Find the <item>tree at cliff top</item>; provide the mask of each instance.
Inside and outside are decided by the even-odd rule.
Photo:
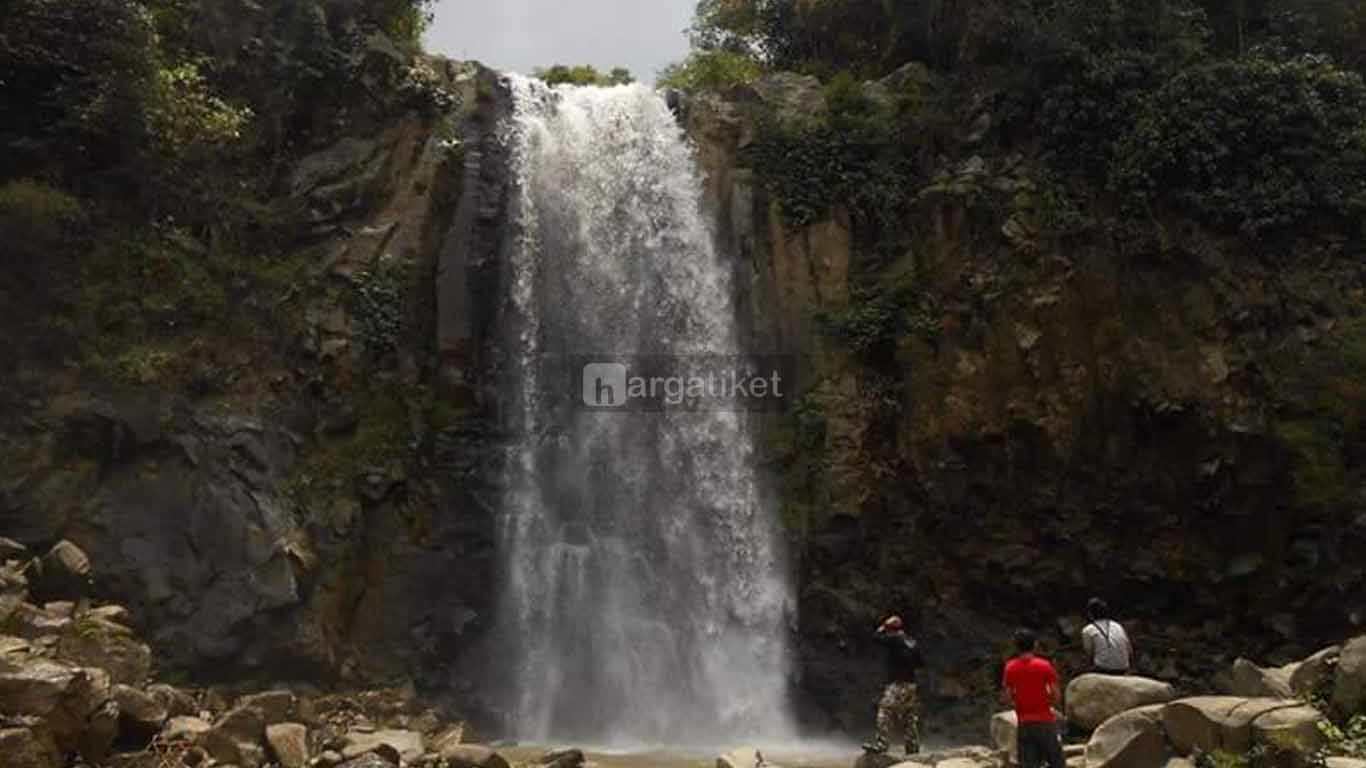
[[[584,86],[614,86],[632,84],[635,80],[629,70],[618,66],[605,74],[590,65],[569,66],[558,64],[551,67],[536,69],[532,75],[552,86],[564,84]]]

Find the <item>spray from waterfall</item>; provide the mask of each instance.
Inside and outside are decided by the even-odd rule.
[[[787,641],[794,603],[774,513],[759,490],[748,417],[738,411],[597,413],[577,407],[561,361],[577,355],[723,355],[740,353],[729,267],[719,258],[700,210],[701,185],[689,145],[662,97],[644,87],[556,88],[515,76],[509,80],[515,106],[504,128],[512,165],[511,233],[505,247],[511,275],[510,364],[518,389],[509,423],[516,436],[510,456],[501,536],[506,567],[502,614],[516,698],[512,727],[528,740],[588,740],[603,744],[704,744],[744,738],[790,738]]]

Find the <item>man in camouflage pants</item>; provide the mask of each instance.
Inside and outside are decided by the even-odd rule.
[[[885,646],[887,683],[879,701],[876,720],[876,734],[873,741],[863,746],[866,751],[882,753],[887,751],[894,736],[901,735],[904,741],[906,755],[919,753],[919,701],[916,683],[916,673],[923,665],[923,659],[915,640],[904,631],[904,624],[899,616],[891,616],[877,629],[875,637]]]

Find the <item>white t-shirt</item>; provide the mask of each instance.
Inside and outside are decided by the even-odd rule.
[[[1130,641],[1124,629],[1118,622],[1108,619],[1102,619],[1088,623],[1082,630],[1083,647],[1091,658],[1093,666],[1104,670],[1127,671],[1131,668],[1131,659],[1132,649]]]

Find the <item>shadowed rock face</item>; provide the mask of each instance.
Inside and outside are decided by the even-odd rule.
[[[1016,205],[1036,188],[1037,163],[1023,155],[960,147],[921,164],[925,189],[906,216],[911,244],[902,255],[879,252],[876,232],[838,205],[808,227],[788,227],[747,153],[766,117],[796,122],[820,110],[789,80],[689,100],[686,119],[708,177],[707,199],[724,250],[734,257],[742,319],[756,348],[800,356],[805,403],[799,417],[774,425],[771,468],[784,496],[800,577],[800,675],[811,724],[863,733],[880,680],[867,629],[888,612],[901,612],[925,646],[933,674],[925,692],[930,727],[968,714],[986,721],[978,702],[995,688],[1010,628],[1020,622],[1039,628],[1067,677],[1084,669],[1079,640],[1082,608],[1091,594],[1105,595],[1136,639],[1138,672],[1195,686],[1209,683],[1227,667],[1208,649],[1236,645],[1240,652],[1284,664],[1341,637],[1366,615],[1366,570],[1350,554],[1366,534],[1348,499],[1360,490],[1360,478],[1338,460],[1362,442],[1359,428],[1340,436],[1324,413],[1348,401],[1343,417],[1355,425],[1356,395],[1337,402],[1313,393],[1345,386],[1347,361],[1366,336],[1351,318],[1364,278],[1359,261],[1330,258],[1310,264],[1289,254],[1267,264],[1231,240],[1178,221],[1139,225],[1133,242],[1040,239]],[[856,290],[909,290],[915,320],[881,346],[861,354],[821,322],[858,302]],[[1300,248],[1332,250],[1309,234]]]

